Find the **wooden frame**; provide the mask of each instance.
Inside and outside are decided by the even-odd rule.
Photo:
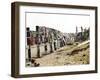
[[[97,48],[98,50],[97,43],[97,39],[98,41],[97,36],[97,7],[93,6],[87,6],[71,5],[55,4],[50,4],[40,3],[36,3],[20,2],[15,2],[11,4],[11,11],[12,9],[11,17],[12,15],[11,20],[12,18],[11,23],[12,24],[11,31],[12,31],[11,34],[12,38],[11,39],[12,46],[11,44],[12,47],[10,48],[12,49],[11,52],[11,76],[14,77],[18,78],[21,77],[19,78],[24,77],[33,77],[48,76],[62,75],[66,75],[79,74],[93,73],[97,73]],[[30,74],[20,74],[20,66],[19,61],[20,63],[20,57],[19,59],[20,55],[18,54],[21,54],[19,50],[20,50],[19,45],[20,47],[20,35],[19,37],[20,33],[20,16],[19,12],[20,10],[20,6],[32,6],[30,7],[35,6],[43,7],[58,8],[66,8],[64,9],[68,8],[77,9],[94,10],[95,12],[95,69],[93,70],[77,71],[67,72],[62,72],[46,73]]]

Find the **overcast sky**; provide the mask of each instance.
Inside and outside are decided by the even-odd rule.
[[[90,22],[90,16],[88,15],[70,15],[72,14],[69,15],[65,14],[67,15],[59,14],[51,14],[37,13],[27,13],[26,16],[26,27],[30,27],[31,30],[35,30],[35,27],[36,25],[41,26],[46,26],[47,27],[56,29],[62,32],[70,33],[74,33],[76,30],[76,26],[79,27],[83,26],[81,27],[86,28],[84,27],[88,28],[90,25],[88,24],[90,24],[89,20]],[[79,30],[80,32],[80,29]]]

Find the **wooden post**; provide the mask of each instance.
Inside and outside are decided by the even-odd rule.
[[[49,37],[50,49],[50,53],[54,52],[53,51],[52,42],[52,32],[49,31]]]
[[[26,31],[27,31],[27,45],[29,46],[28,51],[28,60],[31,61],[31,47],[30,36],[31,38],[30,33],[30,28],[28,27]]]
[[[40,58],[40,48],[39,35],[39,26],[36,26],[36,33],[37,45],[37,57]]]
[[[45,37],[44,41],[45,39],[45,44],[44,49],[45,47],[45,51],[47,54],[47,43],[46,45],[47,41],[47,30],[45,26],[45,35],[44,33]]]
[[[83,41],[83,27],[81,25],[81,41]]]
[[[78,41],[77,40],[78,29],[76,25],[76,40],[74,41]]]
[[[29,44],[28,55],[29,61],[31,61],[31,46]]]

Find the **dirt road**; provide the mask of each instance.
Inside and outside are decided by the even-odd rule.
[[[89,42],[84,42],[78,45],[71,45],[67,46],[69,45],[63,47],[59,49],[53,53],[51,53],[40,58],[35,59],[37,64],[38,62],[40,65],[38,66],[57,66],[70,65],[74,65],[85,64],[89,64]]]
[[[44,56],[41,58],[36,59],[36,62],[40,64],[40,66],[54,66],[69,65],[74,65],[77,64],[75,65],[80,64],[88,64],[89,62],[89,48],[86,49],[81,51],[77,51],[76,53],[72,54],[71,55],[72,51],[78,50],[78,48],[82,49],[81,48],[81,47],[86,48],[89,44],[87,44],[87,41],[84,45],[83,42],[81,46],[80,44],[80,47],[76,47],[75,45],[67,46],[64,47],[58,50],[51,54]]]

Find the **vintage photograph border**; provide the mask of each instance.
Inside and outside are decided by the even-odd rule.
[[[98,49],[97,45],[98,43],[98,39],[97,35],[98,37],[97,31],[98,33],[97,29],[98,31],[97,25],[98,27],[97,15],[98,11],[96,6],[87,6],[73,5],[69,5],[57,4],[53,4],[39,3],[19,2],[13,2],[11,5],[11,76],[17,78],[29,77],[33,77],[48,76],[62,75],[66,75],[79,74],[93,73],[97,73],[98,71],[98,67],[97,69],[98,63],[97,65],[98,61],[97,62],[98,55],[97,53]],[[19,58],[20,57],[19,54],[20,50],[19,52],[20,49],[19,48],[20,43],[19,43],[20,41],[19,36],[20,32],[19,28],[20,30],[19,25],[19,18],[20,20],[19,15],[19,7],[22,6],[33,6],[46,7],[65,8],[81,9],[94,10],[95,10],[95,70],[83,71],[66,72],[49,73],[37,74],[26,74],[20,75],[19,72],[20,72],[19,61],[20,61]]]

